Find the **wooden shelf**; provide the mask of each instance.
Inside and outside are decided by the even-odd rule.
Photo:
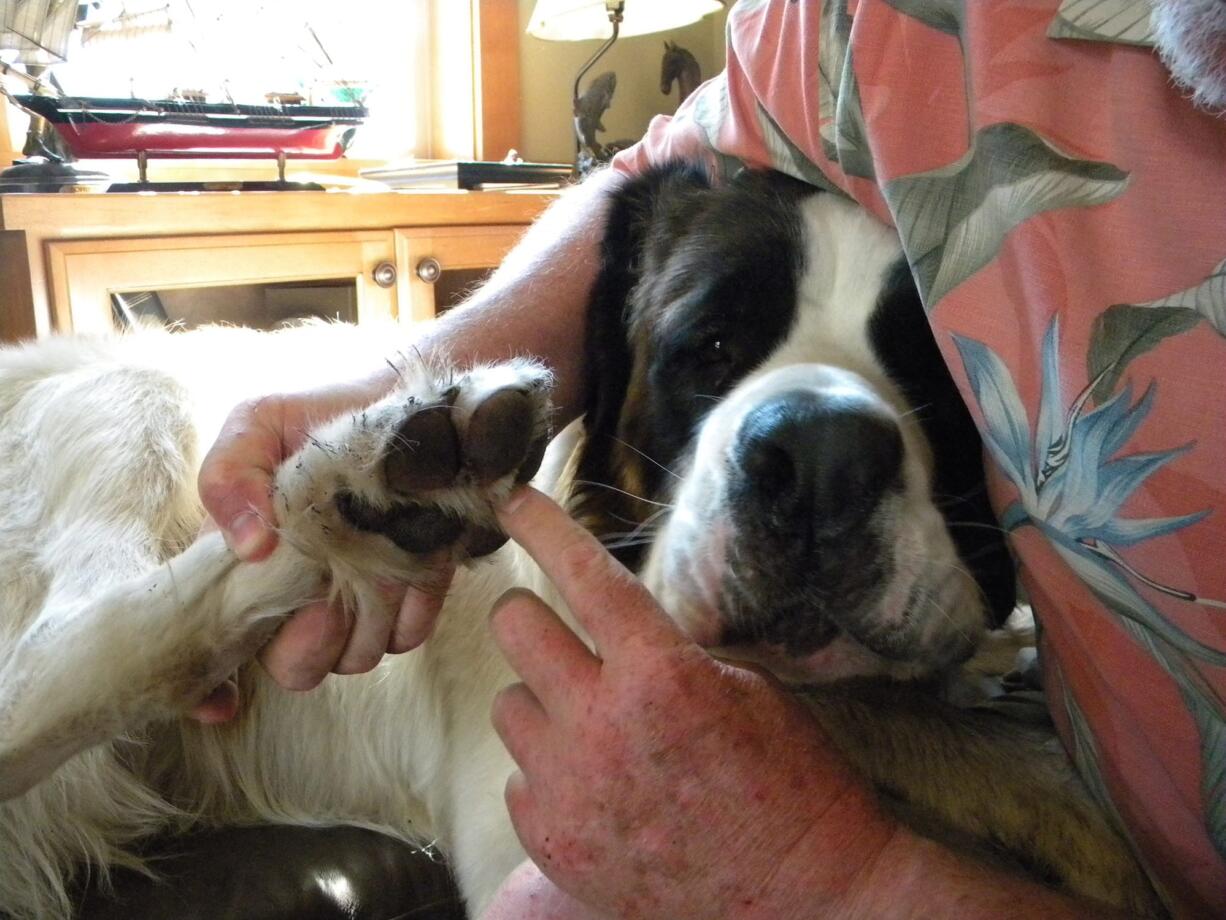
[[[65,276],[68,255],[91,268],[90,291],[106,289],[107,254],[149,252],[152,266],[155,253],[191,247],[189,237],[224,237],[227,251],[268,243],[259,234],[320,234],[330,232],[361,234],[369,247],[369,231],[385,231],[389,255],[404,247],[394,237],[422,228],[502,227],[509,241],[556,197],[556,192],[391,190],[375,192],[247,192],[0,195],[0,338],[10,341],[74,328],[73,283]],[[158,258],[158,280],[165,284],[166,258]],[[127,263],[122,273],[134,283],[138,268]],[[92,296],[86,309],[95,317],[97,306]],[[200,249],[217,248],[216,244],[201,241]],[[400,265],[401,278],[410,266]]]

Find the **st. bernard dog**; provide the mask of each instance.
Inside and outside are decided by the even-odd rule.
[[[525,556],[498,533],[491,507],[537,471],[550,432],[549,371],[528,359],[463,370],[402,357],[399,388],[361,413],[323,420],[277,475],[274,498],[283,539],[267,562],[241,564],[215,532],[195,538],[202,514],[195,490],[196,461],[230,405],[259,391],[316,384],[324,367],[339,375],[368,371],[387,333],[314,325],[270,334],[233,329],[46,341],[0,352],[0,908],[20,919],[70,915],[70,882],[84,871],[134,863],[134,845],[151,834],[196,823],[358,824],[438,846],[447,854],[474,917],[523,855],[501,801],[512,763],[489,724],[492,696],[514,678],[484,629],[490,604],[507,588],[523,584],[558,602]],[[799,690],[850,757],[905,815],[951,840],[971,842],[1059,887],[1144,914],[1159,908],[1124,845],[1074,781],[1064,756],[1046,734],[940,702],[938,692],[1014,604],[1012,565],[986,502],[978,437],[937,352],[894,234],[847,202],[774,175],[748,174],[719,189],[693,171],[673,167],[624,184],[613,195],[587,326],[588,386],[583,424],[556,439],[542,478],[640,576],[690,635],[722,656],[764,664]],[[282,692],[248,662],[285,614],[333,589],[358,618],[391,615],[379,580],[423,581],[441,549],[462,563],[434,635],[422,648],[303,695]],[[207,727],[181,717],[236,667],[244,684],[244,715],[233,724]]]

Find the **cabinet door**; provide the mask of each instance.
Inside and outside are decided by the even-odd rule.
[[[250,301],[250,290],[263,287],[274,289],[278,296],[263,298],[274,304],[269,316],[289,315],[282,303],[299,296],[305,305],[320,301],[320,289],[332,287],[353,314],[339,318],[360,321],[397,316],[394,239],[387,231],[333,232],[57,241],[47,243],[49,276],[56,327],[61,331],[96,332],[112,328],[117,309],[115,296],[151,292],[181,292],[189,289],[228,288],[235,294],[234,303]],[[239,305],[215,318],[230,322],[247,322]],[[215,296],[199,298],[203,302],[225,300]],[[323,313],[304,307],[304,314]]]
[[[458,303],[487,277],[519,239],[527,225],[491,225],[478,227],[422,227],[395,230],[401,322],[418,322],[435,317]]]

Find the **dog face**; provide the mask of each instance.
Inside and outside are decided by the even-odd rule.
[[[757,661],[789,681],[812,682],[869,674],[911,677],[934,673],[970,655],[987,623],[1004,615],[1012,604],[1012,567],[984,498],[979,440],[936,349],[893,232],[843,200],[767,174],[747,174],[727,188],[713,189],[695,173],[671,168],[634,181],[616,193],[588,324],[588,360],[594,374],[586,405],[587,442],[578,465],[573,510],[633,566],[674,618],[698,641],[730,657]]]

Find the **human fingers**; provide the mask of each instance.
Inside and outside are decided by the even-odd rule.
[[[568,709],[568,704],[586,695],[584,691],[599,675],[600,662],[550,607],[529,591],[512,588],[497,601],[491,613],[491,627],[495,640],[512,667],[548,712],[555,713]]]
[[[504,687],[495,697],[491,709],[491,722],[512,757],[522,770],[532,771],[534,758],[542,756],[547,747],[545,737],[549,723],[549,718],[541,703],[530,689],[521,682]]]
[[[388,650],[392,653],[403,653],[420,646],[432,634],[455,572],[454,562],[440,560],[435,567],[429,581],[418,585],[408,585],[394,623]]]
[[[515,493],[498,511],[499,521],[509,536],[523,546],[559,590],[575,617],[591,637],[600,656],[607,659],[613,649],[634,647],[642,641],[661,648],[689,642],[642,585],[600,545],[598,541],[554,502],[535,489],[525,487]]]
[[[286,620],[259,653],[259,660],[267,672],[277,684],[288,690],[303,691],[313,689],[333,669],[344,650],[349,637],[349,621],[341,606],[324,600],[303,607]]]
[[[387,607],[347,612],[345,616],[349,627],[348,639],[340,657],[332,670],[338,674],[358,674],[370,671],[382,660],[390,645],[395,616],[390,612],[392,608],[390,602]],[[384,589],[385,596],[391,590],[399,591],[387,585]]]
[[[268,556],[277,544],[277,535],[273,526],[275,519],[271,500],[274,470],[285,457],[283,412],[283,402],[278,396],[239,404],[231,413],[202,463],[198,479],[198,490],[206,511],[221,529],[227,544],[244,561],[257,561]]]
[[[508,778],[504,788],[504,799],[514,830],[522,843],[528,851],[528,835],[527,830],[535,825],[536,804],[530,787],[526,777],[522,771],[516,769]]]
[[[579,902],[560,889],[530,860],[525,860],[502,884],[480,920],[523,920],[526,916],[536,920],[609,920],[609,916]]]

